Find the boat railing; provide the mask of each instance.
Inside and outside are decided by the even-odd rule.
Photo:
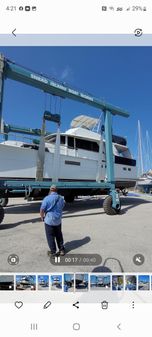
[[[27,144],[35,144],[39,145],[39,142],[40,138],[36,138],[35,136],[32,136],[20,134],[14,132],[10,132],[9,135],[7,133],[1,132],[0,133],[0,143],[7,144],[7,141],[13,141],[15,146],[17,146],[19,141],[20,142]],[[62,144],[61,143],[60,150],[60,154],[68,155],[68,149],[66,145]],[[46,142],[46,147],[48,147],[50,152],[54,152],[55,147],[55,143],[52,144],[48,142]]]

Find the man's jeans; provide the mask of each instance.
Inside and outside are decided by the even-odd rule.
[[[64,249],[63,234],[62,236],[61,225],[62,224],[54,226],[45,224],[45,228],[47,240],[50,250],[52,254],[56,253],[56,241],[57,243],[58,249],[60,250]]]

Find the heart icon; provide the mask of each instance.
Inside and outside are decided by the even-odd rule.
[[[16,301],[15,304],[16,308],[20,309],[23,305],[23,302],[19,301]]]

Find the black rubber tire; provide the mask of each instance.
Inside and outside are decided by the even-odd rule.
[[[116,209],[112,207],[112,198],[111,196],[107,196],[104,201],[103,204],[103,208],[106,214],[109,215],[114,215],[119,214],[121,209],[121,205],[117,208]]]
[[[0,222],[1,224],[4,218],[4,209],[0,204]]]
[[[67,194],[64,198],[67,203],[71,203],[74,202],[75,196],[76,195],[70,194],[68,196]]]
[[[5,207],[7,206],[8,202],[8,198],[0,198],[0,206]]]

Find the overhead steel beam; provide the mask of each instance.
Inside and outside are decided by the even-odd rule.
[[[40,89],[47,93],[49,93],[64,98],[68,98],[80,102],[85,103],[89,105],[104,111],[110,111],[114,115],[119,115],[125,117],[129,117],[129,113],[121,108],[114,106],[99,99],[87,93],[79,91],[69,86],[47,77],[17,65],[8,60],[5,60],[5,67],[4,72],[5,78],[9,78],[13,80],[18,81],[23,83]]]

